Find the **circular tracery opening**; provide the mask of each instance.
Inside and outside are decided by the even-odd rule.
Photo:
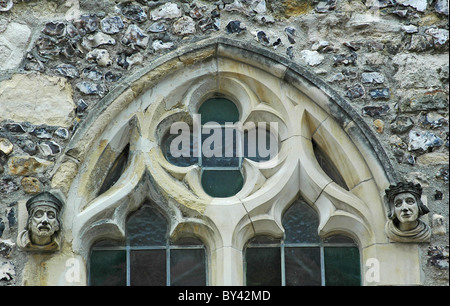
[[[193,126],[183,122],[175,122],[163,138],[161,144],[162,152],[169,163],[178,167],[189,167],[197,164],[201,169],[201,184],[205,192],[209,195],[216,198],[227,198],[238,194],[244,186],[245,178],[242,169],[244,159],[248,159],[254,162],[267,162],[277,155],[279,150],[278,131],[272,132],[268,122],[248,122],[244,125],[240,121],[241,115],[239,109],[235,103],[229,99],[217,96],[209,99],[202,103],[198,111],[193,117]]]

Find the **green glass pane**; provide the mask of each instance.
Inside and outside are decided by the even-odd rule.
[[[324,247],[325,271],[325,284],[328,286],[361,286],[361,279],[360,256],[358,248],[350,247]]]
[[[256,162],[265,162],[270,160],[278,154],[279,150],[279,145],[277,137],[273,136],[268,130],[264,129],[257,128],[250,131],[246,131],[244,134],[244,157]],[[262,136],[264,142],[260,142]]]
[[[117,158],[109,170],[98,193],[99,196],[111,188],[120,178],[126,167],[128,163],[129,155],[130,151],[130,147],[128,144]]]
[[[317,145],[315,141],[312,142],[313,148],[316,159],[322,169],[333,181],[341,187],[347,190],[349,190],[348,186],[346,185],[345,181],[335,165],[333,163],[330,158],[328,158],[327,154]]]
[[[173,152],[171,152],[171,145],[174,140],[181,135],[167,135],[163,138],[161,148],[164,155],[167,161],[176,166],[181,167],[189,167],[198,163],[198,159],[194,153],[194,138],[191,132],[190,140],[186,142],[186,147],[188,142],[189,142],[188,148],[179,147],[184,144],[180,141],[177,152],[181,152],[182,156],[175,155],[178,157],[173,157]]]
[[[294,243],[318,243],[319,241],[318,231],[319,221],[317,213],[311,208],[308,204],[301,200],[298,200],[291,205],[291,206],[284,215],[283,218],[282,223],[285,230],[285,244]]]
[[[246,253],[246,282],[247,286],[281,286],[281,253],[280,248],[247,248]]]
[[[285,248],[285,268],[286,286],[320,286],[321,284],[320,250],[318,246],[317,248]]]
[[[162,250],[136,251],[131,251],[130,256],[130,286],[167,286],[166,275],[167,274],[166,267],[166,249]]]
[[[90,261],[90,286],[126,286],[126,252],[118,250],[111,250],[106,251],[102,250],[93,250],[91,254]]]
[[[198,113],[201,115],[201,119],[202,125],[210,122],[214,122],[223,125],[228,122],[235,123],[239,121],[239,111],[236,105],[231,101],[227,99],[223,98],[213,98],[204,102],[200,108]]]
[[[170,251],[171,286],[206,286],[206,270],[205,253],[204,249],[176,249]]]
[[[162,215],[156,208],[149,205],[144,205],[141,209],[132,215],[128,221],[126,227],[128,243],[132,246],[165,246],[167,242],[168,227],[166,219]]]
[[[202,185],[205,192],[209,195],[213,197],[220,198],[225,198],[233,196],[243,189],[244,179],[242,173],[238,170],[204,170],[202,174]]]
[[[219,167],[223,168],[230,167],[240,167],[241,158],[238,153],[237,132],[235,128],[216,128],[206,129],[207,133],[202,133],[202,167],[205,168]]]

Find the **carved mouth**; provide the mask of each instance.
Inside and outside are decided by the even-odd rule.
[[[50,231],[50,227],[46,225],[42,225],[38,227],[38,230],[41,231]]]

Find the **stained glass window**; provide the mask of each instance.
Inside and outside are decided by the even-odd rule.
[[[322,240],[317,233],[318,225],[318,217],[316,212],[302,200],[296,200],[284,215],[282,222],[285,230],[285,237],[281,242],[265,237],[257,237],[249,243],[245,254],[246,282],[248,286],[334,286],[359,286],[361,282],[360,253],[356,244],[348,237],[341,235],[333,236]]]
[[[122,243],[103,241],[96,244],[92,249],[89,266],[89,282],[91,286],[207,286],[206,254],[204,245],[198,240],[194,238],[176,243],[170,243],[168,237],[168,223],[164,216],[152,205],[146,204],[128,219],[126,227],[126,241]]]

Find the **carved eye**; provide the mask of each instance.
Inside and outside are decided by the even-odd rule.
[[[416,203],[415,199],[413,198],[407,198],[406,201],[407,204],[412,205]]]
[[[34,217],[38,218],[42,218],[44,214],[45,213],[41,210],[37,210],[36,212],[35,210]]]
[[[48,213],[47,211],[47,217],[50,219],[55,219],[55,217],[56,217],[54,212],[53,211],[49,211]]]
[[[397,201],[393,204],[395,204],[395,207],[401,207],[402,205],[402,201],[400,200],[398,201]]]

